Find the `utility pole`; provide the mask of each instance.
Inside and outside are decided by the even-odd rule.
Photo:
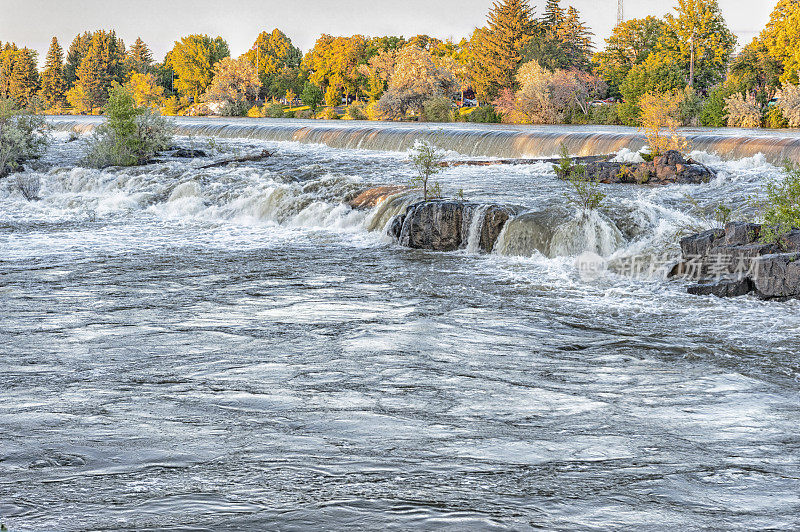
[[[623,0],[618,0],[617,19],[617,25],[621,24],[624,20],[624,15]]]

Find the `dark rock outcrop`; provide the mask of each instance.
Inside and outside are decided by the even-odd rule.
[[[207,157],[207,153],[201,150],[186,148],[182,148],[182,147],[175,150],[171,155],[177,158],[190,158]]]
[[[400,245],[411,248],[438,251],[453,251],[467,246],[471,228],[480,231],[478,238],[478,246],[482,251],[491,252],[498,237],[508,219],[513,215],[513,211],[508,207],[497,205],[484,206],[479,204],[445,200],[434,200],[420,202],[409,206],[404,213],[395,217],[389,227],[389,233]],[[477,226],[473,224],[474,216],[483,216]]]
[[[492,251],[495,243],[506,223],[513,214],[509,208],[501,206],[492,205],[486,210],[481,229],[480,248],[488,252]]]
[[[669,184],[694,184],[707,182],[714,177],[714,172],[706,166],[699,163],[690,158],[686,159],[677,151],[671,150],[657,157],[652,161],[640,163],[630,163],[603,161],[591,162],[585,166],[586,176],[591,179],[603,183],[652,184],[662,185]]]
[[[753,279],[755,290],[759,296],[767,298],[795,298],[800,296],[800,253],[781,253],[764,255],[755,259],[755,263]]]
[[[689,293],[699,295],[715,295],[721,297],[734,297],[752,293],[764,299],[783,299],[800,297],[800,230],[794,230],[784,235],[776,243],[760,242],[762,226],[758,224],[732,222],[727,224],[724,230],[716,229],[685,237],[681,242],[683,261],[673,269],[672,275],[685,277],[699,283],[688,288]]]

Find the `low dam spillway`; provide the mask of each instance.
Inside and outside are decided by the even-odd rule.
[[[405,124],[345,121],[326,122],[313,120],[268,119],[192,118],[177,117],[177,134],[241,139],[322,144],[333,148],[387,151],[407,151],[417,139],[428,140],[441,147],[471,157],[526,158],[556,156],[563,143],[573,156],[605,155],[625,149],[637,151],[647,144],[645,138],[633,128],[606,126],[511,126],[495,124]],[[736,160],[762,154],[768,162],[779,164],[786,160],[800,161],[800,133],[794,130],[688,129],[683,132],[691,143],[692,149],[716,155],[726,160]],[[96,117],[50,117],[50,123],[59,131],[75,130],[86,132],[96,126],[101,119]]]

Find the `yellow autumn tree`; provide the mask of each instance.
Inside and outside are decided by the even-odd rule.
[[[163,104],[164,96],[164,88],[158,85],[156,77],[152,74],[133,73],[130,80],[126,86],[127,89],[133,97],[135,102],[138,107],[157,107]]]
[[[685,95],[677,90],[663,93],[653,92],[645,93],[640,99],[639,104],[641,109],[640,118],[641,129],[647,138],[652,155],[657,156],[669,150],[676,150],[684,153],[689,147],[689,141],[677,131],[681,123],[679,117],[680,105]]]

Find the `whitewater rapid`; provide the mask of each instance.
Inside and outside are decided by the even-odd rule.
[[[770,303],[747,297],[725,300],[687,295],[684,282],[665,279],[663,267],[678,256],[677,234],[713,223],[702,214],[722,201],[741,206],[780,171],[761,155],[731,161],[699,150],[691,155],[718,171],[712,183],[651,188],[607,184],[607,205],[587,217],[575,211],[550,165],[454,167],[437,176],[446,195],[461,192],[469,202],[511,205],[515,212],[490,255],[476,252],[478,222],[471,223],[467,249],[442,254],[402,248],[385,235],[390,219],[419,197],[414,192],[397,195],[369,210],[352,209],[347,201],[371,186],[406,184],[413,173],[403,151],[335,148],[324,143],[238,138],[179,137],[178,144],[210,151],[213,159],[270,148],[276,155],[263,161],[202,170],[203,160],[164,159],[140,168],[87,169],[77,166],[83,148],[60,131],[46,156],[23,174],[41,180],[41,201],[26,202],[9,179],[0,181],[0,341],[0,380],[0,520],[12,530],[156,529],[165,527],[205,530],[285,528],[467,530],[724,528],[730,530],[800,527],[800,447],[795,434],[800,418],[800,315],[797,301]],[[598,259],[605,269],[587,277],[580,262]],[[642,270],[629,269],[633,257]]]

